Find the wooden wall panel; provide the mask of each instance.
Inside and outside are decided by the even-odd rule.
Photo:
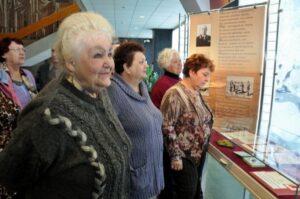
[[[53,0],[0,0],[0,29],[1,33],[15,32],[29,25],[34,23],[55,12],[59,9],[74,2],[74,0],[67,0],[63,1]],[[50,26],[45,28],[39,31],[30,36],[37,39],[56,31],[58,24],[54,24]]]

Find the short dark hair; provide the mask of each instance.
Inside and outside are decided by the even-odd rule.
[[[121,74],[123,73],[124,69],[123,65],[126,64],[129,66],[131,66],[133,61],[134,53],[136,52],[140,52],[144,53],[144,47],[140,44],[136,42],[132,42],[125,42],[120,44],[115,50],[113,58],[115,63],[115,71],[116,73]]]
[[[21,40],[17,38],[14,38],[7,37],[3,38],[0,42],[0,63],[2,63],[6,61],[4,57],[3,59],[3,55],[9,51],[9,45],[13,42],[18,43],[16,44],[24,45],[22,41],[23,40]]]
[[[215,66],[212,61],[205,56],[206,55],[200,54],[192,54],[191,56],[187,58],[184,64],[183,73],[185,77],[189,77],[189,71],[191,70],[195,72],[203,68],[209,68],[210,71],[213,72],[215,68]]]

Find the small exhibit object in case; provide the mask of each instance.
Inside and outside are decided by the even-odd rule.
[[[244,157],[250,157],[252,156],[248,153],[244,151],[234,151],[232,152],[238,156],[243,158]]]
[[[256,158],[254,157],[243,157],[243,161],[245,162],[250,166],[254,168],[259,168],[267,166],[262,162]]]
[[[218,142],[216,143],[220,146],[221,146],[229,148],[234,148],[234,144],[230,141],[227,139],[220,139],[216,141]]]
[[[275,171],[257,171],[255,172],[251,172],[251,173],[254,177],[258,177],[258,179],[271,188],[277,190],[282,190],[280,191],[286,190],[285,193],[286,194],[294,194],[297,189],[297,185],[277,172]]]

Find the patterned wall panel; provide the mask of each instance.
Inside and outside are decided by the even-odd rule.
[[[62,7],[74,2],[74,0],[15,0],[0,0],[0,32],[14,32],[43,18],[53,13]],[[55,31],[58,25],[59,24],[54,24],[30,36],[31,37],[36,39],[42,37]]]

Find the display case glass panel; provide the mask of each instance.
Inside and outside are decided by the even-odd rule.
[[[269,178],[282,183],[288,191],[288,194],[299,198],[300,172],[300,119],[300,25],[299,13],[300,0],[269,0],[267,7],[253,7],[224,11],[217,13],[201,14],[190,17],[190,33],[189,54],[196,53],[203,53],[212,58],[218,67],[211,78],[208,88],[204,94],[206,100],[213,110],[215,118],[214,128],[261,162],[274,169],[274,173],[253,173],[256,178],[265,180]],[[211,24],[211,44],[207,47],[196,46],[197,28],[204,24]],[[234,40],[228,35],[237,34],[238,41]],[[238,16],[238,20],[234,20]]]
[[[299,35],[300,29],[300,24],[299,13],[300,1],[296,0],[280,0],[280,8],[278,32],[276,64],[276,71],[274,81],[274,85],[272,103],[272,108],[270,112],[270,121],[267,142],[266,153],[264,159],[264,161],[297,183],[300,184],[300,111],[300,44],[300,39]]]

